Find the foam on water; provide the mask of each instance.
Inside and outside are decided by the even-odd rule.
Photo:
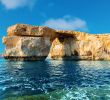
[[[110,100],[110,62],[108,61],[62,61],[50,60],[44,61],[28,62],[12,61],[0,60],[0,99],[3,100],[4,98],[13,97],[32,96],[32,95],[41,96],[41,95],[49,97],[50,100]]]

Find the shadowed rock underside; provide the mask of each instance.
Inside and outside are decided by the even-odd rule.
[[[110,60],[110,35],[108,34],[90,34],[83,32],[71,31],[59,30],[55,30],[47,27],[39,26],[34,26],[23,24],[17,24],[8,28],[8,36],[4,37],[3,38],[3,43],[4,43],[6,47],[5,51],[4,56],[6,59],[15,60],[43,60],[47,57],[49,57],[51,59],[60,59],[65,60],[63,59],[70,60]]]

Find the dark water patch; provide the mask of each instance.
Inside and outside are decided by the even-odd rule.
[[[0,99],[2,100],[5,98],[13,97],[18,98],[23,98],[27,97],[31,98],[31,96],[35,95],[35,98],[44,97],[50,100],[84,100],[109,100],[110,94],[110,62],[108,61],[58,61],[54,60],[40,61],[30,62],[10,61],[0,60]],[[57,98],[55,98],[55,94]],[[14,100],[16,99],[11,99]]]

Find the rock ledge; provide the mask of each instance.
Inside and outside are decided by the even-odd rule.
[[[3,38],[3,43],[4,43],[6,47],[5,51],[4,56],[6,59],[15,60],[43,60],[47,57],[49,57],[51,59],[74,60],[110,60],[110,35],[108,34],[90,34],[83,32],[72,31],[56,30],[47,27],[39,26],[34,26],[23,24],[17,24],[8,28],[7,33],[8,31],[8,36],[4,37]]]

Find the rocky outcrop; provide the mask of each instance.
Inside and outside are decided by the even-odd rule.
[[[63,59],[82,60],[110,60],[110,35],[108,34],[88,34],[88,33],[72,31],[56,30],[47,27],[35,26],[28,25],[22,24],[18,24],[8,28],[8,36],[3,38],[3,42],[6,46],[6,48],[4,56],[5,58],[15,60],[41,60],[46,58],[47,57],[51,58],[52,59]]]
[[[3,37],[3,43],[4,43],[6,47],[4,56],[6,59],[17,60],[43,60],[48,56],[50,49],[51,45],[51,41],[54,37],[55,39],[55,30],[51,29],[47,27],[36,26],[32,26],[23,24],[18,24],[13,26],[12,26],[8,28],[7,33],[8,31],[8,35],[7,37]]]
[[[35,26],[28,25],[24,24],[17,24],[12,26],[7,29],[8,35],[9,36],[20,36],[35,37],[47,37],[54,38],[55,36],[55,30],[47,27]]]
[[[47,56],[50,50],[50,46],[51,46],[50,42],[50,38],[46,37],[45,38],[43,37],[21,37],[15,36],[11,36],[9,37],[5,37],[3,38],[3,42],[6,46],[5,54],[5,58],[14,59],[30,60],[34,60],[45,59]]]

